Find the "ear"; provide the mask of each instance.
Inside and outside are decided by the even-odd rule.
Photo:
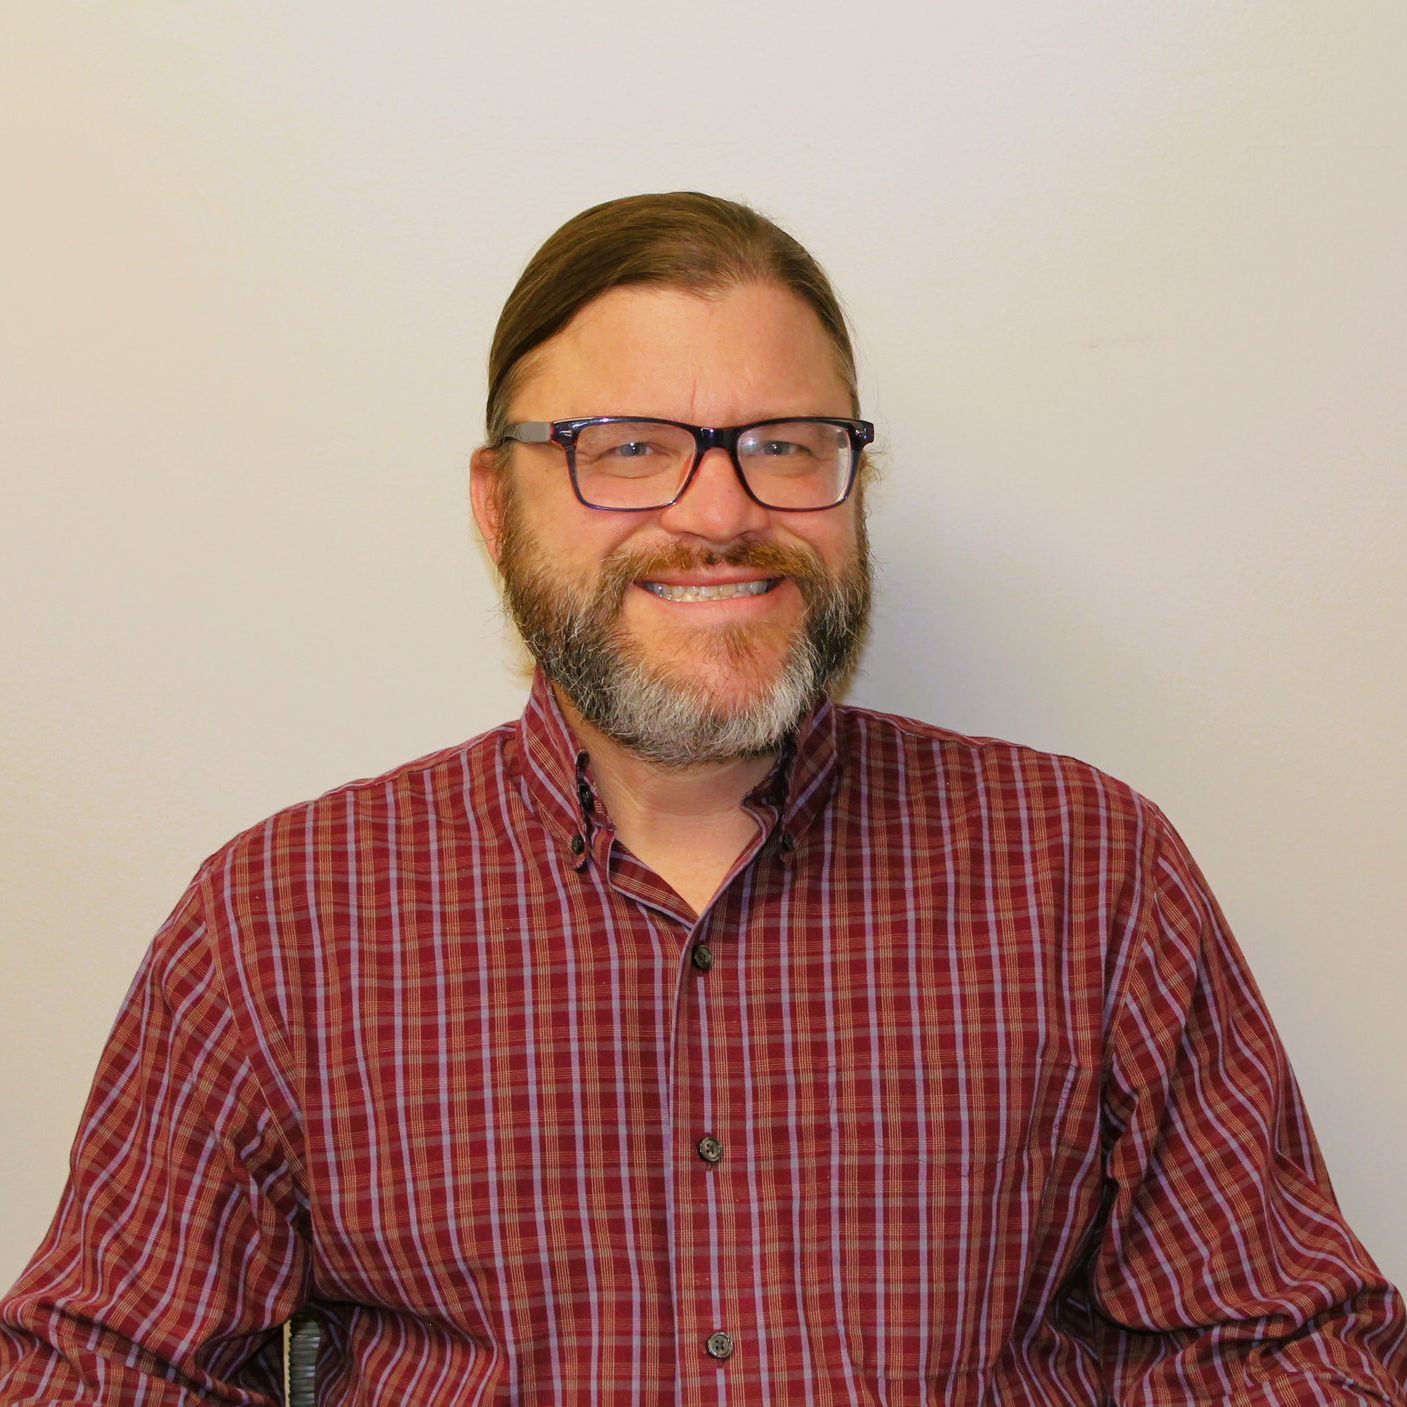
[[[502,535],[502,515],[503,475],[510,471],[493,449],[481,447],[472,454],[470,465],[470,490],[473,515],[492,559],[496,565],[500,558]]]

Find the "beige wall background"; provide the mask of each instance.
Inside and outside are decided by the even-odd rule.
[[[101,1042],[143,949],[206,854],[274,809],[476,733],[517,712],[525,689],[466,510],[466,462],[481,430],[483,361],[496,311],[530,250],[569,213],[622,192],[694,186],[753,201],[788,224],[827,264],[853,314],[887,476],[872,505],[882,591],[858,701],[1086,757],[1160,801],[1200,857],[1275,1011],[1350,1219],[1389,1272],[1407,1281],[1407,975],[1402,868],[1407,829],[1403,605],[1407,596],[1407,9],[1397,0],[809,5],[530,1],[519,5],[15,2],[0,10],[3,509],[3,872],[0,876],[0,1283],[9,1284],[48,1224]]]

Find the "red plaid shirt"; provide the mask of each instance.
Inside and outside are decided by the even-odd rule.
[[[861,710],[822,705],[773,776],[743,801],[757,834],[702,917],[621,845],[552,696],[539,679],[521,722],[278,814],[215,853],[157,937],[115,1025],[79,1132],[70,1181],[49,1237],[0,1310],[0,1400],[7,1404],[266,1404],[278,1399],[276,1324],[310,1301],[323,1319],[322,1404],[973,1404],[1404,1403],[1404,1311],[1339,1215],[1281,1046],[1225,923],[1180,841],[1153,805],[1083,763]]]

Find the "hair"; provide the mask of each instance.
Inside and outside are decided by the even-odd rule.
[[[825,273],[802,245],[766,217],[745,205],[695,191],[628,196],[593,206],[564,223],[535,253],[510,294],[497,324],[490,353],[486,424],[489,445],[501,446],[512,398],[533,352],[565,328],[584,307],[613,288],[634,285],[656,285],[708,295],[744,283],[772,283],[794,292],[814,310],[833,348],[838,371],[849,390],[853,414],[859,414],[855,359],[844,313]]]

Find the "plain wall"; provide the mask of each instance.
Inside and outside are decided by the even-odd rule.
[[[525,686],[467,510],[466,461],[482,430],[483,359],[499,306],[529,253],[560,221],[591,202],[634,191],[695,187],[749,200],[783,221],[826,263],[853,315],[885,476],[871,506],[881,594],[856,701],[1084,757],[1131,782],[1168,810],[1216,888],[1279,1023],[1349,1218],[1390,1274],[1407,1281],[1407,962],[1400,880],[1407,830],[1403,606],[1407,510],[1407,10],[1399,0],[868,5],[646,4],[87,3],[47,0],[0,13],[3,522],[4,847],[0,891],[0,1283],[9,1284],[45,1230],[101,1043],[144,948],[206,854],[272,810],[472,735],[518,712]]]

